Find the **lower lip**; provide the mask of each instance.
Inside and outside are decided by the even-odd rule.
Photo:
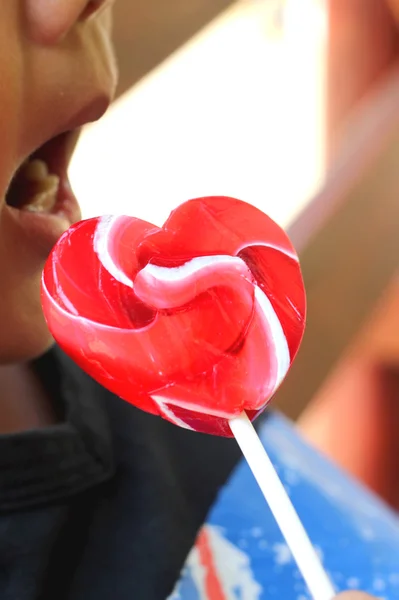
[[[31,212],[27,210],[17,209],[6,205],[5,208],[23,236],[29,240],[29,246],[34,245],[45,258],[51,250],[62,234],[73,224],[81,219],[81,213],[78,203],[67,178],[61,180],[60,187],[56,204],[51,212]]]

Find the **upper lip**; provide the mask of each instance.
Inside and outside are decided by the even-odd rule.
[[[34,140],[34,144],[28,150],[27,154],[22,162],[32,155],[39,151],[43,146],[60,135],[78,130],[84,125],[90,122],[98,120],[106,111],[110,103],[110,98],[102,94],[101,96],[95,97],[77,110],[70,116],[62,122],[58,123],[51,131],[49,135],[43,135],[40,139]],[[68,154],[72,155],[73,147]]]
[[[110,103],[110,98],[104,95],[100,95],[89,102],[75,112],[67,121],[62,129],[54,134],[57,135],[66,131],[79,128],[85,124],[99,119],[106,111]]]
[[[71,115],[63,119],[59,119],[55,126],[33,139],[31,143],[17,165],[11,177],[6,194],[6,199],[10,191],[21,166],[30,158],[38,158],[45,161],[51,173],[58,175],[62,180],[65,176],[73,153],[79,137],[80,129],[86,123],[99,119],[109,106],[110,98],[105,95],[97,95],[77,109],[73,110]]]

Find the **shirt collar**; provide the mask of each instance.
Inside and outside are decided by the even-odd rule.
[[[56,347],[34,363],[34,367],[54,402],[58,412],[64,416],[60,423],[47,428],[9,435],[0,436],[0,511],[8,511],[39,505],[69,497],[85,490],[109,478],[113,470],[111,435],[103,402],[103,395],[99,393],[99,386]]]

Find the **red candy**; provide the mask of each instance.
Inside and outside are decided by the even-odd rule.
[[[143,410],[156,414],[180,426],[212,434],[231,436],[228,420],[244,411],[253,419],[263,410],[286,374],[299,347],[305,325],[305,293],[297,256],[286,234],[272,220],[257,209],[239,200],[223,197],[194,199],[178,207],[161,228],[132,217],[102,217],[80,222],[66,232],[52,251],[44,270],[42,284],[42,303],[47,322],[54,337],[67,354],[97,381],[119,396]]]

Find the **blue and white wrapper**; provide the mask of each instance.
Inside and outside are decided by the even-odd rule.
[[[395,512],[362,486],[354,481],[302,440],[292,425],[278,414],[272,414],[260,428],[259,435],[333,583],[338,591],[352,589],[361,590],[386,600],[399,600],[399,519]],[[246,462],[242,459],[218,497],[187,559],[179,582],[168,600],[312,600],[307,588],[273,517]]]

